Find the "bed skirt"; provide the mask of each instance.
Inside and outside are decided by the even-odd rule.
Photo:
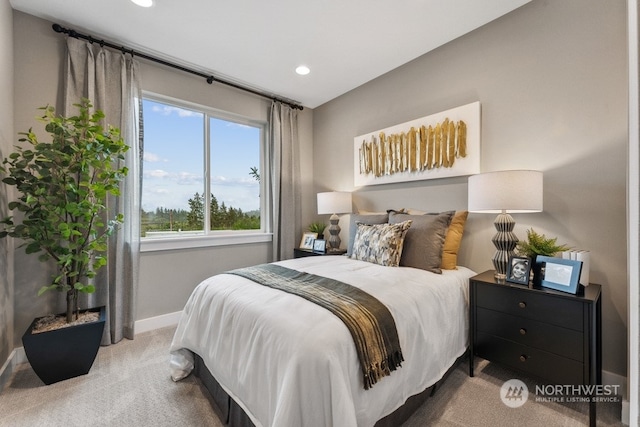
[[[193,372],[201,381],[209,393],[218,410],[222,422],[230,427],[256,427],[243,410],[225,391],[219,384],[206,367],[202,359],[198,354],[194,354],[194,359],[195,367]],[[379,420],[374,427],[395,427],[399,426],[403,423],[431,396],[435,393],[437,389],[446,379],[462,360],[468,356],[468,351],[465,351],[452,365],[437,383],[429,387],[422,392],[408,398],[404,405],[400,407],[390,414]]]

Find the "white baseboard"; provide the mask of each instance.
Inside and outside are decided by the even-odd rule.
[[[15,350],[13,350],[5,362],[0,370],[0,393],[4,389],[5,385],[9,382],[13,373],[15,364],[14,360],[14,356]]]
[[[627,393],[627,378],[621,375],[613,373],[612,372],[603,370],[602,373],[602,384],[605,385],[619,386],[618,389],[620,392],[622,400],[621,415],[620,413],[622,424],[629,426],[629,403]]]
[[[19,347],[14,350],[15,353],[14,358],[14,365],[17,366],[21,364],[28,363],[28,360],[26,354],[24,350],[24,347]]]
[[[23,347],[18,347],[13,350],[5,362],[0,370],[0,393],[4,389],[5,385],[9,382],[13,374],[16,367],[21,364],[27,362],[26,354],[25,353]]]
[[[135,331],[136,335],[142,333],[166,327],[177,325],[182,311],[171,313],[141,320],[135,322]],[[25,352],[23,347],[16,347],[11,353],[0,369],[0,393],[11,378],[17,366],[28,362]]]
[[[602,373],[602,385],[608,385],[619,386],[620,395],[623,399],[627,399],[627,378],[621,375],[613,373],[612,372],[603,370]]]
[[[162,328],[177,325],[181,315],[183,311],[175,312],[136,321],[134,326],[135,334],[138,335],[138,334]]]
[[[625,400],[622,401],[621,421],[624,425],[629,426],[630,424],[630,406],[629,401],[625,399]]]

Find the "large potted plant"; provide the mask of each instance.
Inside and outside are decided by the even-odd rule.
[[[107,240],[123,221],[122,215],[109,212],[106,205],[107,195],[119,195],[119,183],[127,173],[127,168],[118,165],[128,148],[121,137],[119,129],[109,126],[105,129],[100,123],[105,117],[101,111],[91,112],[92,104],[88,99],[84,99],[76,105],[79,114],[69,117],[57,116],[53,107],[43,107],[43,122],[52,142],[41,142],[30,128],[19,140],[25,147],[17,146],[16,151],[3,160],[0,170],[5,184],[16,188],[18,199],[9,203],[8,208],[16,214],[0,221],[0,238],[8,236],[22,240],[27,254],[39,253],[40,261],[55,263],[56,272],[51,281],[40,288],[37,295],[53,290],[66,293],[67,307],[62,327],[37,333],[31,329],[57,317],[36,318],[22,338],[27,357],[35,372],[47,384],[88,373],[97,353],[104,327],[104,307],[89,312],[101,311],[98,322],[81,321],[78,300],[79,293],[94,293],[95,288],[91,281],[97,270],[106,265]],[[90,347],[83,351],[80,346]]]

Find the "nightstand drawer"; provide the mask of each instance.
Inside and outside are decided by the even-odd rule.
[[[532,319],[540,322],[549,323],[578,331],[583,331],[583,303],[566,298],[557,297],[546,294],[539,294],[528,290],[509,287],[484,284],[477,282],[476,306]]]
[[[586,384],[583,371],[584,367],[583,363],[549,353],[487,334],[482,332],[478,332],[474,352],[478,356],[536,376],[556,384]]]
[[[577,331],[529,319],[478,307],[475,322],[479,331],[512,341],[527,346],[573,359],[580,362],[584,361],[583,333]]]

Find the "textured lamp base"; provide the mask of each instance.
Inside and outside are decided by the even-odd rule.
[[[515,255],[514,250],[518,242],[518,238],[513,232],[515,221],[508,213],[503,212],[497,216],[494,222],[494,226],[497,231],[492,240],[496,249],[493,259],[493,263],[495,271],[494,275],[497,280],[502,281],[506,280],[506,276],[509,259],[509,257]]]
[[[327,230],[328,230],[330,235],[328,239],[328,244],[330,249],[336,250],[340,248],[341,240],[339,234],[341,229],[338,224],[339,218],[337,214],[333,214],[330,218],[330,224]]]

